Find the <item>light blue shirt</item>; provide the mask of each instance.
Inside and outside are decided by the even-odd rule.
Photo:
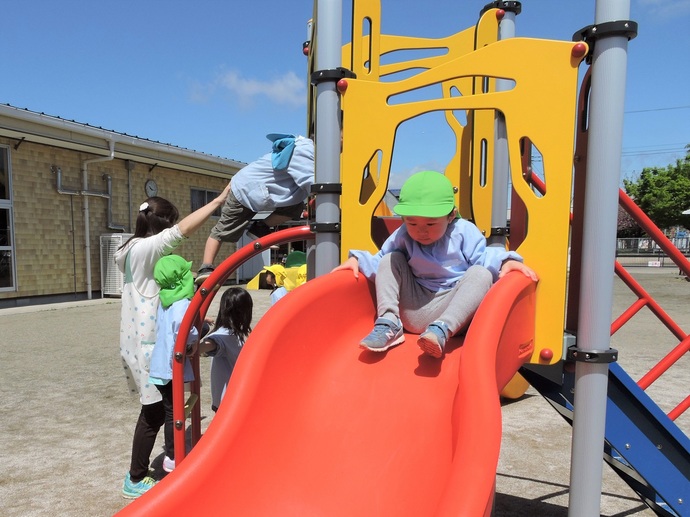
[[[405,256],[413,274],[420,285],[433,292],[437,292],[451,289],[471,266],[478,265],[486,267],[492,274],[494,281],[496,281],[502,264],[506,259],[513,259],[522,262],[522,257],[513,251],[507,251],[502,247],[487,247],[485,237],[474,224],[462,219],[455,219],[448,227],[443,237],[432,244],[422,245],[411,238],[404,223],[388,237],[377,254],[373,255],[367,251],[351,250],[348,255],[358,258],[360,272],[369,280],[374,280],[381,258],[386,254],[396,251],[402,252]]]
[[[154,384],[164,385],[172,380],[172,365],[174,348],[182,320],[190,303],[190,299],[183,299],[174,303],[166,309],[159,303],[156,324],[156,342],[151,357],[149,376],[149,381]],[[186,359],[184,367],[184,382],[194,381],[193,371],[189,359]],[[193,325],[188,335],[187,344],[193,344],[198,338],[198,331]]]
[[[241,204],[255,212],[266,211],[272,211],[277,208],[295,205],[305,200],[310,193],[310,188],[314,181],[314,143],[309,139],[298,135],[295,140],[290,160],[286,169],[279,170],[273,169],[273,152],[269,153],[247,165],[235,174],[231,181],[231,188],[234,195]]]
[[[212,357],[210,381],[211,385],[212,407],[217,410],[224,395],[233,370],[244,343],[235,335],[233,331],[225,327],[219,327],[203,338],[214,342],[218,346],[215,350],[207,354]]]

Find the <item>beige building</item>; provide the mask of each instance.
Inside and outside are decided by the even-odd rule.
[[[177,206],[182,217],[217,195],[244,163],[218,157],[6,105],[0,105],[0,308],[89,298],[119,294],[121,280],[107,258],[133,231],[139,205],[150,195],[165,197]],[[199,266],[205,241],[215,217],[178,249],[179,253]],[[229,254],[232,249],[227,243],[222,253]]]

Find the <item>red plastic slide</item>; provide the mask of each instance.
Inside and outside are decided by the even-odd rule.
[[[356,281],[350,272],[339,272],[319,277],[298,288],[270,309],[257,325],[239,359],[223,402],[204,436],[177,469],[118,514],[150,517],[171,515],[294,516],[483,516],[491,511],[501,435],[500,391],[533,350],[535,284],[519,272],[510,273],[490,289],[464,339],[453,338],[442,361],[423,355],[416,344],[417,335],[407,335],[404,344],[379,354],[358,348],[359,340],[370,331],[376,314],[370,285],[363,277]]]

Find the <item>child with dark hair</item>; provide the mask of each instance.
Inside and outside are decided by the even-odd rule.
[[[130,468],[125,477],[122,493],[123,497],[132,499],[140,496],[155,484],[155,480],[149,476],[149,461],[159,429],[164,423],[165,413],[160,392],[149,380],[149,364],[156,338],[156,320],[160,290],[154,278],[154,267],[160,258],[169,254],[203,225],[213,212],[222,206],[229,192],[229,185],[218,197],[178,222],[179,212],[171,202],[161,197],[150,197],[139,206],[134,235],[115,252],[114,258],[119,270],[125,275],[121,299],[120,354],[131,393],[138,395],[141,407],[133,438]]]
[[[240,352],[251,330],[253,303],[251,296],[245,289],[234,287],[226,290],[221,297],[220,306],[215,323],[215,330],[204,337],[199,345],[199,354],[212,357],[211,372],[211,384],[212,406],[213,412],[217,410],[224,395],[231,375]]]

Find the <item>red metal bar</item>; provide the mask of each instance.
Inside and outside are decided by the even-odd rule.
[[[615,267],[615,272],[621,279],[640,299],[644,300],[645,303],[657,317],[674,335],[679,341],[684,339],[687,335],[673,320],[658,304],[651,296],[630,274],[623,266],[616,262]]]
[[[690,347],[688,336],[623,267],[620,263],[616,261],[615,272],[639,299],[611,324],[611,335],[617,331],[645,306],[649,307],[652,312],[674,335],[681,343],[637,382],[642,389],[646,389],[686,353]],[[576,148],[576,154],[574,158],[575,176],[575,188],[573,204],[573,211],[577,214],[582,214],[584,198],[577,193],[583,191],[586,174],[588,96],[591,84],[590,68],[585,77],[580,91]],[[641,227],[679,268],[679,272],[683,273],[690,279],[690,262],[623,190],[619,188],[619,204]],[[571,262],[566,321],[566,328],[577,332],[577,326],[579,291],[579,270],[581,239],[581,221],[571,213]],[[523,156],[522,170],[524,179],[543,195],[547,189],[539,177],[533,174]],[[690,395],[667,415],[673,420],[690,407]]]
[[[531,168],[529,168],[523,173],[526,181],[530,184],[543,196],[546,192],[546,186],[544,182],[535,174]]]
[[[615,272],[633,293],[637,296],[638,300],[634,303],[613,322],[611,328],[611,335],[614,334],[638,312],[646,305],[660,321],[681,342],[636,383],[643,389],[646,389],[681,358],[690,348],[690,338],[628,272],[617,260],[615,266]],[[686,276],[690,276],[690,262],[656,226],[622,189],[619,192],[619,203],[626,211],[654,241],[674,262]],[[543,193],[546,189],[540,178],[533,174],[527,169],[524,178],[539,191]],[[690,407],[690,395],[667,415],[674,420]],[[573,218],[571,213],[571,223]]]
[[[242,264],[253,257],[268,249],[272,246],[297,241],[314,239],[314,235],[308,226],[301,226],[278,231],[256,240],[242,247],[223,261],[203,283],[196,292],[182,321],[173,352],[173,409],[175,460],[178,465],[186,456],[185,432],[184,399],[184,372],[183,367],[185,360],[186,341],[192,326],[197,321],[202,321],[215,294],[233,272]],[[200,402],[198,401],[192,414],[193,446],[200,437]],[[192,384],[192,392],[199,396],[200,392],[197,374],[197,381]],[[196,361],[198,368],[198,355]]]
[[[619,203],[626,211],[655,242],[674,262],[686,276],[690,276],[690,262],[650,219],[634,202],[621,188],[619,191]]]
[[[588,180],[587,161],[589,139],[588,134],[589,106],[591,86],[591,67],[587,67],[582,81],[577,104],[577,117],[573,163],[573,187],[571,212],[570,259],[569,265],[565,328],[569,331],[577,334],[579,327],[579,308],[581,294],[582,256],[584,225],[585,191]],[[593,182],[597,179],[588,178]]]
[[[528,220],[527,213],[527,207],[513,186],[511,189],[510,214],[510,224],[509,249],[514,250],[520,246],[526,237]],[[529,138],[526,137],[521,139],[520,143],[521,153],[521,170],[523,179],[530,185],[530,178],[532,174],[531,161],[532,144]]]
[[[690,337],[686,337],[668,354],[644,376],[637,383],[642,389],[646,389],[681,358],[690,348]]]
[[[684,399],[685,400],[670,412],[669,411],[668,416],[673,422],[690,407],[690,395]]]
[[[615,334],[619,329],[644,307],[647,305],[647,300],[640,298],[635,302],[620,316],[615,320],[611,326],[611,335]]]

